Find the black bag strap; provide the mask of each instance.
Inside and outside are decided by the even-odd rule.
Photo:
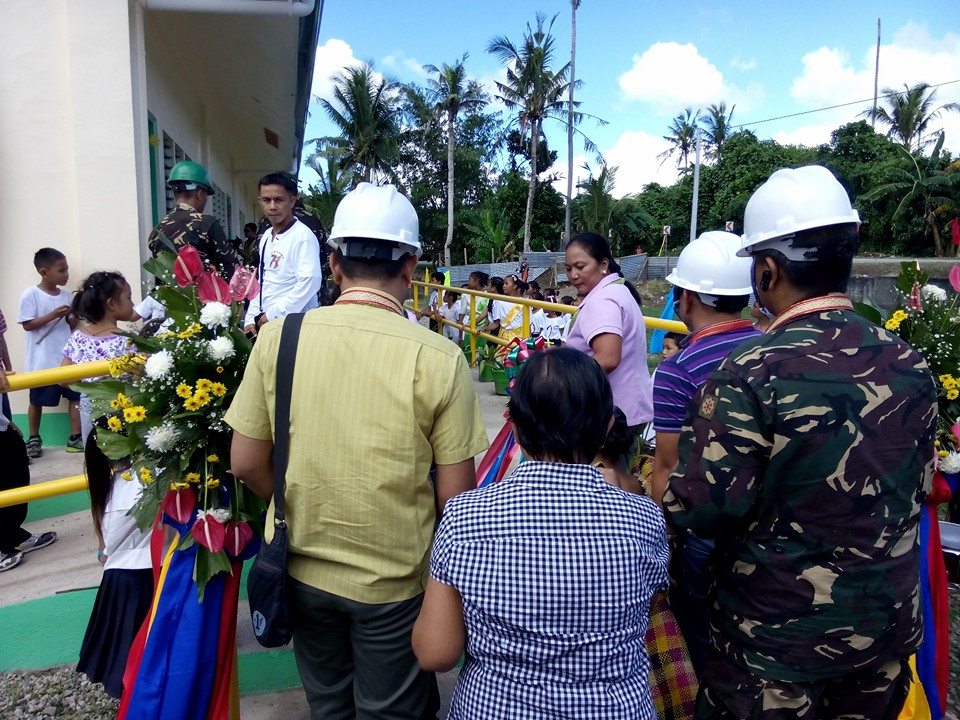
[[[289,425],[292,387],[298,340],[304,313],[288,314],[284,319],[278,353],[276,369],[276,378],[273,463],[274,489],[274,505],[275,525],[285,525],[284,503],[285,479],[289,453]]]

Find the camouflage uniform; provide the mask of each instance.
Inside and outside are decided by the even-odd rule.
[[[226,238],[224,231],[218,220],[195,210],[191,205],[182,202],[165,216],[151,233],[147,241],[148,247],[153,256],[168,248],[162,240],[161,235],[166,237],[178,249],[187,244],[193,245],[206,265],[213,264],[224,278],[229,279],[240,260],[233,243]]]
[[[933,379],[924,360],[902,341],[857,315],[844,295],[832,295],[800,303],[779,316],[767,333],[738,347],[709,379],[695,399],[679,444],[680,463],[664,499],[669,524],[718,538],[710,638],[714,660],[703,675],[698,717],[736,717],[746,703],[763,701],[764,717],[797,717],[797,687],[815,697],[817,684],[843,677],[848,693],[856,692],[855,674],[873,673],[912,654],[920,644],[918,521],[921,501],[931,482],[936,401]],[[865,708],[886,695],[865,692],[859,703]],[[791,687],[761,691],[769,683]]]

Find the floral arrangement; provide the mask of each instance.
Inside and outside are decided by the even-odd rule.
[[[938,397],[937,445],[941,470],[946,473],[960,472],[960,381],[960,309],[957,304],[960,291],[960,266],[953,267],[948,276],[954,293],[928,283],[929,276],[920,269],[918,262],[904,262],[896,286],[901,298],[901,304],[884,322],[877,310],[863,313],[876,321],[914,347],[926,360],[934,376]]]
[[[178,552],[197,546],[193,577],[202,595],[205,583],[217,573],[231,571],[231,559],[241,559],[252,550],[251,540],[262,535],[263,502],[228,472],[231,430],[222,420],[241,379],[252,345],[240,328],[243,309],[241,300],[253,298],[260,288],[251,268],[239,267],[229,285],[213,271],[205,270],[195,248],[185,245],[176,256],[166,251],[143,265],[164,283],[155,292],[173,324],[153,337],[129,336],[138,353],[111,362],[111,378],[81,386],[91,398],[95,417],[105,417],[105,426],[98,429],[98,445],[109,458],[130,464],[121,477],[144,484],[142,497],[132,511],[142,529],[150,527],[160,518],[181,533]]]

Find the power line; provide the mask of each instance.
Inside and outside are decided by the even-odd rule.
[[[874,101],[872,97],[866,99],[854,101],[783,115],[760,120],[733,125],[732,127],[739,128],[744,128],[755,125],[802,116],[823,111],[856,105]],[[960,82],[960,78],[953,80],[931,85],[929,85],[929,89],[934,89],[944,86]],[[886,98],[902,94],[904,91],[891,91],[891,92],[879,95],[878,98]]]

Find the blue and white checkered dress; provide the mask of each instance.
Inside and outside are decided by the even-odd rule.
[[[500,484],[462,494],[448,502],[436,536],[429,572],[437,581],[455,587],[463,597],[468,658],[456,685],[449,718],[590,718],[655,718],[647,677],[649,665],[644,642],[651,595],[667,583],[668,549],[662,513],[651,500],[615,488],[592,466],[527,461]]]

